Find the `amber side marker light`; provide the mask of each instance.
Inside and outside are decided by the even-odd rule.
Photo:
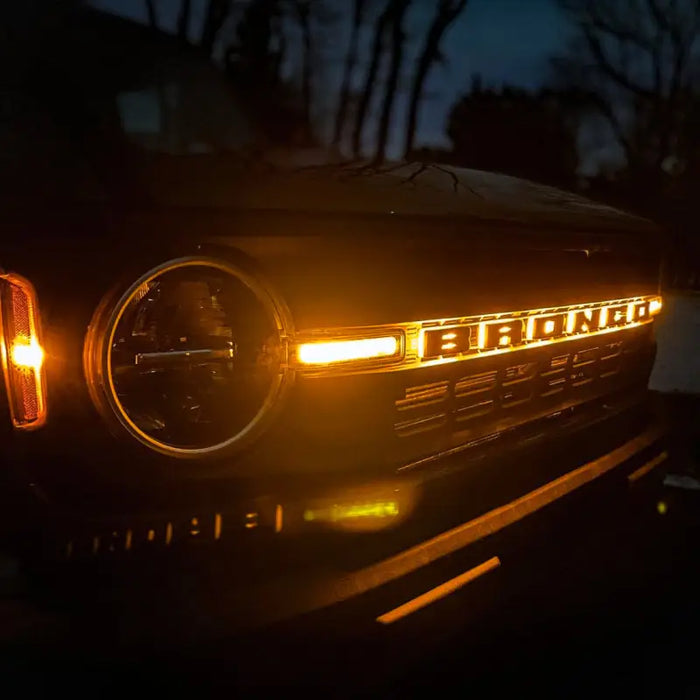
[[[3,367],[12,421],[15,428],[27,430],[39,427],[45,423],[47,414],[46,397],[46,385],[44,367],[44,352],[41,340],[41,325],[35,291],[30,282],[18,275],[9,273],[0,275],[0,294],[1,298],[0,315],[2,322],[2,341],[1,346]]]
[[[304,365],[326,365],[336,363],[397,357],[401,349],[400,339],[396,336],[385,336],[383,337],[363,338],[343,340],[315,341],[300,344],[297,349],[297,357],[299,362]]]
[[[653,316],[661,312],[663,304],[661,296],[651,300],[649,304],[649,314]]]

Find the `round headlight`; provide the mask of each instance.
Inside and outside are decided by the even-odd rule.
[[[241,445],[254,435],[278,399],[286,377],[283,340],[286,334],[283,314],[272,296],[258,280],[232,264],[209,258],[179,258],[154,268],[133,283],[115,304],[101,313],[105,321],[92,324],[90,333],[100,335],[87,341],[86,352],[88,379],[99,391],[120,423],[136,438],[153,450],[179,457],[207,457]]]

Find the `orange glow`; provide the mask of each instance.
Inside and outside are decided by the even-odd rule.
[[[2,358],[11,416],[14,427],[20,429],[32,429],[43,425],[46,420],[46,383],[44,369],[45,354],[40,337],[41,326],[35,292],[31,284],[22,277],[12,274],[0,275],[2,308],[0,314],[2,321]]]
[[[214,539],[216,540],[220,539],[221,535],[222,525],[222,517],[220,513],[215,513],[214,530]]]
[[[349,340],[336,340],[325,342],[316,342],[304,343],[298,347],[297,355],[300,363],[307,365],[321,365],[344,362],[392,357],[398,355],[400,347],[399,339],[395,336],[364,338]]]
[[[535,318],[531,316],[527,321],[526,328],[526,339],[531,341],[534,337]]]
[[[492,558],[458,576],[451,579],[402,605],[378,617],[377,621],[383,624],[390,624],[454,592],[468,583],[478,578],[488,572],[500,566],[500,560],[497,556]]]
[[[293,342],[291,355],[298,359],[297,370],[302,372],[307,369],[316,374],[327,372],[363,373],[397,371],[446,363],[461,362],[474,358],[574,340],[584,334],[591,336],[623,332],[652,322],[652,309],[659,310],[661,301],[657,296],[639,296],[627,298],[519,311],[388,324],[368,330],[374,337],[361,337],[364,328],[317,329],[309,332],[324,338],[315,342]],[[385,362],[362,365],[342,361],[356,359],[371,359],[370,355],[354,351],[358,347],[375,351],[383,342],[387,342]],[[404,351],[403,336],[407,339]],[[328,358],[336,360],[336,367]],[[313,361],[305,366],[304,360]],[[630,307],[633,315],[629,321]]]
[[[635,313],[635,304],[633,303],[629,303],[627,307],[626,318],[627,323],[631,323],[634,319]]]
[[[630,483],[634,483],[658,466],[666,461],[669,455],[667,451],[664,451],[648,462],[647,462],[641,467],[629,474],[627,478]]]
[[[282,505],[278,504],[275,510],[275,532],[278,533],[282,531],[283,525],[283,509]]]
[[[200,533],[199,525],[199,521],[198,518],[194,517],[191,519],[190,526],[190,535],[193,536],[198,536]]]
[[[480,323],[478,327],[477,345],[478,349],[482,349],[485,347],[486,329],[486,324]]]
[[[44,356],[44,352],[42,348],[35,339],[19,338],[13,343],[10,354],[11,363],[18,368],[29,369],[36,371],[40,370],[43,364]]]
[[[649,311],[650,315],[654,315],[659,314],[661,310],[663,305],[661,297],[652,299],[649,303]]]

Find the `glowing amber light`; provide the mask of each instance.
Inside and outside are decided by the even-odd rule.
[[[544,325],[544,329],[543,329],[545,334],[551,334],[553,333],[555,328],[555,324],[554,320],[547,320]]]
[[[484,349],[486,344],[486,324],[480,323],[478,327],[477,340],[477,349]]]
[[[25,279],[11,272],[0,277],[0,300],[1,304],[0,317],[2,324],[0,348],[2,352],[2,361],[12,422],[16,429],[29,430],[42,426],[46,421],[47,408],[46,401],[46,381],[44,369],[44,352],[41,341],[41,324],[35,291],[30,283]]]
[[[38,372],[42,366],[44,357],[44,352],[42,348],[35,339],[18,339],[13,343],[10,354],[12,364],[16,367],[24,369],[30,369]]]
[[[603,328],[607,325],[608,321],[608,307],[604,307],[600,309],[599,322],[599,328]]]
[[[527,319],[526,330],[526,339],[531,341],[534,337],[535,318],[531,317]]]
[[[574,332],[576,323],[576,311],[571,311],[567,313],[566,329],[566,333],[571,334]]]
[[[388,337],[367,338],[348,340],[338,340],[334,341],[305,343],[299,346],[297,354],[299,361],[303,364],[322,364],[391,357],[398,354],[399,348],[399,339],[393,335]]]
[[[659,313],[662,308],[662,298],[657,298],[651,300],[649,304],[649,311],[650,315],[654,315]]]

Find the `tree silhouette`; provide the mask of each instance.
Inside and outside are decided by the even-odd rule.
[[[177,33],[178,37],[181,41],[186,42],[187,38],[191,12],[191,0],[182,0],[177,22]]]
[[[695,0],[675,0],[671,2],[651,0],[558,0],[559,5],[575,29],[575,37],[567,53],[554,59],[554,68],[561,83],[577,87],[587,92],[598,113],[604,118],[624,152],[629,170],[657,180],[669,159],[679,158],[678,147],[683,130],[691,129],[689,100],[693,93],[693,83],[697,78],[693,71],[700,28],[700,3]]]
[[[374,92],[387,29],[390,23],[396,7],[403,0],[387,0],[387,4],[376,20],[372,44],[370,61],[367,71],[356,114],[352,137],[352,152],[357,159],[360,155],[361,149],[361,140],[364,126],[369,108]]]
[[[426,35],[424,44],[417,61],[412,83],[409,105],[404,147],[404,157],[408,158],[413,148],[417,123],[419,106],[423,93],[425,81],[432,65],[442,59],[440,44],[446,31],[462,12],[466,8],[468,0],[439,0],[431,25]]]
[[[220,31],[230,12],[230,0],[209,0],[205,16],[204,23],[200,45],[207,56],[211,56],[216,40]]]
[[[574,182],[577,165],[576,129],[568,117],[569,109],[576,105],[577,95],[544,90],[534,94],[518,88],[505,87],[500,90],[483,89],[475,79],[472,91],[458,100],[452,108],[448,120],[447,132],[453,144],[449,159],[459,165],[508,174],[566,187],[570,187]]]
[[[312,103],[312,43],[311,20],[311,0],[294,0],[292,7],[297,21],[301,29],[302,41],[302,69],[301,82],[303,114],[305,129],[303,140],[309,143],[312,141],[311,130],[312,119],[311,115]]]
[[[405,37],[403,26],[405,15],[411,0],[396,0],[391,7],[393,11],[390,18],[392,30],[391,35],[391,53],[389,70],[379,122],[377,142],[374,158],[374,162],[379,163],[383,162],[385,158],[389,126],[397,89],[399,75],[403,59],[403,48]]]
[[[354,0],[353,9],[353,16],[351,32],[348,48],[345,58],[338,105],[335,120],[332,141],[332,145],[339,146],[347,118],[347,113],[350,97],[351,83],[358,57],[358,49],[360,30],[368,0]]]
[[[228,76],[237,89],[237,93],[260,128],[274,145],[308,145],[312,129],[309,121],[308,95],[302,95],[281,77],[281,66],[284,59],[282,54],[285,44],[282,34],[285,5],[282,0],[251,0],[246,6],[235,32],[235,38],[225,52],[225,69]]]
[[[155,5],[155,0],[145,0],[147,13],[148,21],[149,26],[153,29],[158,29],[158,19],[156,10]]]

